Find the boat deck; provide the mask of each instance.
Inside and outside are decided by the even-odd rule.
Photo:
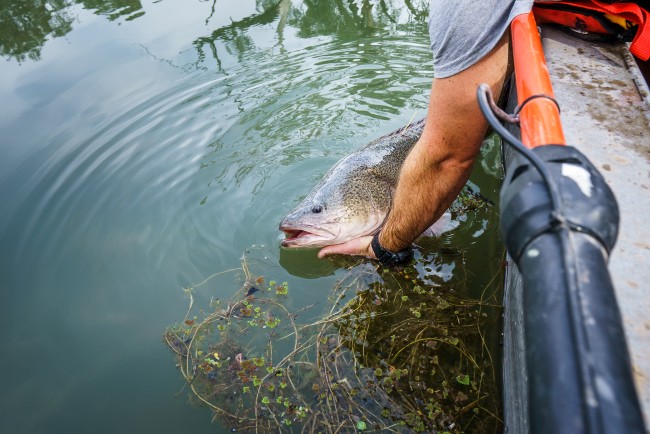
[[[596,43],[583,41],[554,28],[542,27],[542,42],[557,101],[561,108],[561,116],[567,143],[581,150],[602,173],[617,197],[621,215],[620,230],[618,240],[610,259],[610,270],[623,319],[637,387],[647,425],[650,420],[650,226],[646,219],[650,219],[650,93],[637,65],[624,43]]]

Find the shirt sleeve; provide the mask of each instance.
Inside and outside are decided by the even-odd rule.
[[[466,69],[476,63],[493,49],[516,16],[530,11],[534,0],[431,0],[429,20],[429,29],[434,65],[434,77],[439,78],[445,78],[456,74]]]

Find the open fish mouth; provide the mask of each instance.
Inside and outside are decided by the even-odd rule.
[[[280,230],[284,232],[287,237],[280,243],[284,247],[305,247],[312,246],[316,247],[330,245],[335,238],[333,234],[327,231],[321,229],[306,227],[300,227],[280,226]]]

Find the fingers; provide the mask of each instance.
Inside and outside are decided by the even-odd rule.
[[[337,246],[330,246],[324,247],[318,252],[317,256],[321,259],[327,256],[328,256],[341,253],[339,251],[340,245],[335,245]]]
[[[319,259],[324,257],[336,254],[356,255],[354,246],[350,246],[350,242],[345,242],[347,243],[337,245],[327,246],[321,249],[318,254]]]
[[[370,243],[372,239],[369,235],[351,240],[341,244],[328,246],[324,247],[319,251],[318,256],[320,259],[330,255],[339,254],[358,256],[363,256],[374,259],[375,257],[370,247]]]

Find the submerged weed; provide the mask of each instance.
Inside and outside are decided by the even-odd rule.
[[[494,301],[461,299],[439,285],[430,285],[421,279],[415,267],[379,277],[373,269],[352,267],[348,276],[335,287],[329,313],[311,324],[296,324],[296,313],[288,311],[283,302],[288,294],[288,284],[268,281],[267,291],[251,290],[265,284],[266,278],[253,276],[244,261],[243,268],[245,278],[240,290],[227,302],[213,300],[207,313],[189,318],[194,302],[191,288],[186,291],[191,298],[187,316],[181,323],[166,330],[163,338],[175,354],[179,368],[195,401],[212,409],[215,419],[241,432],[321,432],[325,433],[362,431],[401,432],[497,432],[500,425],[499,393],[495,378],[493,360],[484,337],[489,324],[484,311],[500,308]],[[366,279],[369,272],[377,278]]]

